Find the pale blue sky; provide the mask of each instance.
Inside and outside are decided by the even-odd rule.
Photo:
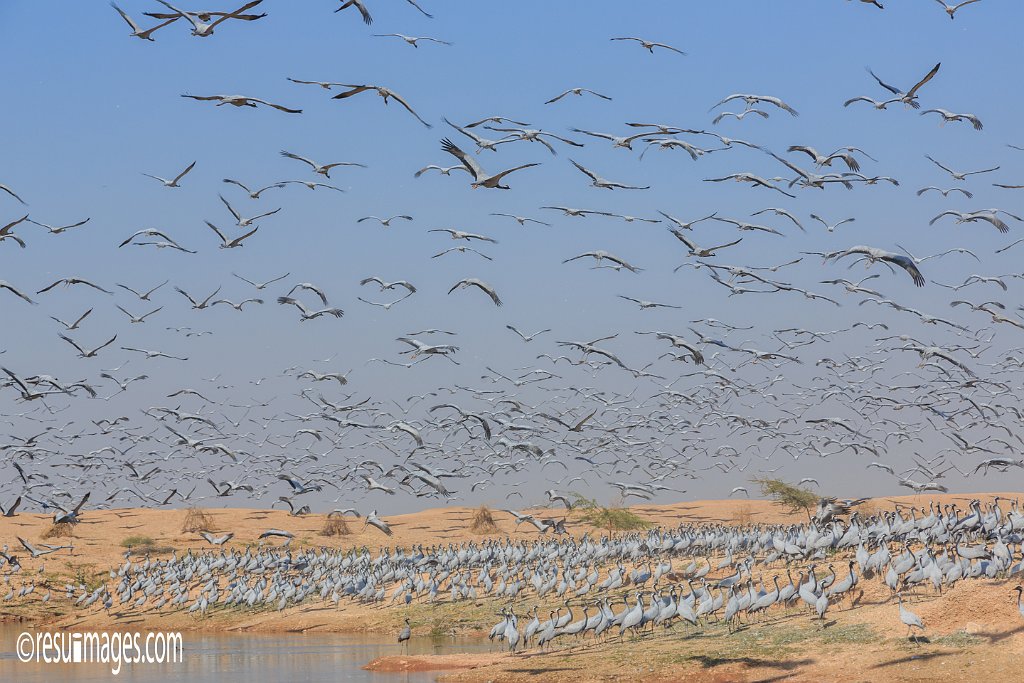
[[[9,66],[0,125],[5,134],[1,181],[20,193],[33,220],[60,225],[91,217],[89,225],[56,237],[25,223],[17,229],[29,248],[0,242],[0,277],[29,292],[73,274],[112,288],[117,281],[141,289],[171,279],[150,306],[119,291],[114,298],[76,289],[41,294],[34,308],[0,291],[0,362],[20,373],[98,381],[98,372],[132,361],[114,376],[150,375],[111,402],[72,400],[55,425],[124,413],[153,429],[138,407],[176,404],[165,395],[220,372],[227,388],[213,392],[230,403],[277,398],[261,415],[310,406],[290,397],[305,385],[279,373],[292,366],[349,371],[354,398],[399,399],[457,382],[478,388],[486,364],[508,374],[515,368],[547,368],[565,377],[551,387],[591,383],[627,393],[637,382],[627,373],[604,369],[597,380],[535,357],[556,351],[554,340],[583,340],[621,332],[609,346],[634,368],[655,360],[666,346],[631,332],[656,328],[685,333],[689,321],[709,317],[758,328],[728,340],[775,350],[769,330],[793,326],[830,331],[860,320],[888,322],[892,332],[952,345],[954,336],[904,315],[865,304],[818,280],[867,273],[810,257],[778,278],[842,300],[842,308],[788,294],[733,297],[690,268],[672,274],[685,252],[662,225],[568,218],[538,208],[552,203],[656,218],[658,209],[686,219],[710,213],[771,224],[787,237],[750,233],[716,262],[770,266],[810,252],[866,244],[924,255],[961,245],[977,252],[983,262],[956,255],[922,265],[928,280],[958,282],[968,275],[1019,272],[1019,252],[992,253],[1013,241],[986,224],[927,223],[939,210],[1001,207],[1019,214],[1020,196],[990,183],[1024,183],[1024,154],[1005,145],[1023,143],[1014,68],[1024,7],[1009,0],[988,0],[966,8],[952,22],[932,0],[888,1],[885,10],[842,0],[762,2],[521,2],[516,4],[423,0],[431,21],[400,0],[367,0],[376,22],[367,28],[352,9],[334,14],[335,2],[265,0],[259,22],[224,22],[210,38],[194,38],[180,21],[140,42],[105,2],[9,1],[0,6],[0,55]],[[667,123],[754,141],[782,154],[789,144],[862,147],[879,161],[864,163],[864,173],[895,176],[902,185],[797,190],[798,200],[732,183],[710,184],[701,180],[745,170],[769,177],[790,172],[765,154],[741,147],[692,160],[682,151],[628,152],[568,131],[572,127],[626,135],[626,120]],[[477,157],[488,171],[535,161],[542,165],[510,175],[511,191],[471,190],[464,175],[412,177],[428,163],[455,164],[439,147],[444,136],[470,151],[471,143],[440,120],[466,122],[499,113],[587,144],[583,149],[515,143]],[[924,106],[977,114],[985,123],[983,133],[893,104],[887,112],[842,102],[855,95],[884,96],[864,67],[907,89],[938,61],[942,70],[919,94]],[[896,492],[895,482],[882,472],[864,473],[865,457],[786,464],[786,477],[816,476],[826,490],[845,495]],[[873,285],[897,301],[977,329],[986,316],[948,307],[952,292],[930,285],[917,291],[906,277],[876,266]],[[427,327],[457,330],[460,367],[436,358],[408,370],[365,363],[372,356],[399,361],[397,336]],[[304,165],[278,156],[281,149],[328,161],[356,161],[370,168],[336,168],[330,181],[347,193],[290,186],[252,202],[222,177],[259,187],[283,179],[315,179]],[[231,300],[256,294],[230,272],[263,281],[290,271],[291,277],[263,292],[267,305],[253,309],[190,311],[172,285],[203,296],[218,287]],[[735,91],[777,95],[801,112],[796,118],[769,107],[770,117],[711,124],[713,104]],[[321,285],[346,317],[299,324],[296,311],[272,300],[300,280]],[[280,208],[241,249],[222,251],[202,220],[231,228],[218,192],[247,215]],[[433,129],[371,93],[336,102],[321,88],[291,84],[285,77],[386,85],[404,96]],[[859,331],[799,351],[806,367],[786,370],[786,386],[811,382],[817,358],[871,351],[875,333]],[[918,187],[954,185],[924,154],[960,170],[1000,165],[1001,171],[967,180],[975,199],[913,194]],[[117,331],[119,342],[95,359],[77,359],[48,315],[71,320],[91,305],[96,311],[74,337],[85,346],[96,346]],[[421,291],[387,312],[355,299],[391,300],[357,283],[368,275],[411,280]],[[469,254],[429,257],[456,244],[428,228],[453,227],[494,237],[500,244],[480,247],[494,262]],[[211,105],[179,95],[246,94],[304,110],[303,115]],[[116,245],[135,230],[159,227],[198,255]],[[560,261],[592,248],[609,251],[644,269],[639,276]],[[529,470],[500,478],[481,498],[459,480],[453,487],[470,500],[503,501],[509,481],[543,482],[552,471]],[[570,157],[614,180],[653,187],[637,192],[596,190],[569,164]],[[498,310],[478,291],[445,292],[463,276],[493,283],[506,305]],[[749,479],[749,472],[709,476],[699,496],[721,496]],[[700,245],[731,241],[737,232],[725,223],[701,223],[692,235]],[[190,362],[145,361],[117,349],[122,344],[186,355]],[[1000,325],[989,362],[1021,343],[1021,331]],[[608,38],[634,35],[670,44],[689,53],[655,52]],[[767,206],[784,206],[802,218],[809,235],[780,218],[749,215]],[[542,102],[572,86],[590,87],[614,100],[569,97],[549,106]],[[993,288],[963,292],[973,301],[995,296],[1015,309],[1021,288],[1004,293]],[[175,191],[140,175],[172,176],[194,160],[198,164]],[[639,311],[618,294],[684,306],[683,310]],[[407,44],[373,33],[437,36],[455,45]],[[144,325],[128,326],[115,301],[135,313],[166,307]],[[504,326],[556,330],[526,346]],[[397,213],[415,216],[388,229],[356,218]],[[490,212],[525,214],[553,224],[523,228]],[[124,0],[121,7],[138,20],[158,3]],[[857,219],[830,234],[806,218]],[[891,353],[890,375],[914,366],[917,356]],[[216,333],[194,339],[166,332],[166,326],[187,326]],[[0,217],[13,221],[24,208],[3,194]],[[0,392],[0,412],[20,412],[13,389]],[[766,367],[736,373],[754,383],[779,374]],[[395,509],[431,505],[402,494],[386,504]],[[28,436],[36,426],[16,417],[9,433]],[[691,372],[694,366],[661,363],[652,372]],[[955,487],[1007,487],[992,477]],[[688,136],[691,143],[720,147],[713,138]],[[711,431],[709,449],[732,442]],[[244,468],[227,467],[219,477],[238,478]],[[587,405],[569,396],[564,407],[582,411]],[[593,477],[597,496],[613,495]],[[893,447],[890,462],[910,454]],[[359,454],[338,451],[336,463]],[[809,169],[807,157],[786,157]]]

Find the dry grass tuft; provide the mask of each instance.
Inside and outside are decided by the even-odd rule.
[[[345,519],[339,516],[328,516],[325,520],[324,524],[320,532],[321,536],[329,537],[350,535],[351,531]]]
[[[751,508],[749,504],[744,504],[737,506],[733,513],[732,520],[734,524],[741,526],[745,526],[752,523],[752,517],[753,517]]]
[[[498,527],[491,511],[486,505],[482,505],[474,512],[469,529],[474,533],[481,534],[495,533],[499,531]]]
[[[74,525],[68,522],[63,523],[54,524],[41,535],[41,539],[64,538],[70,538],[74,537],[73,531],[74,529]]]
[[[184,520],[181,531],[188,534],[192,533],[207,532],[213,531],[213,524],[211,516],[203,510],[194,507],[189,509]]]

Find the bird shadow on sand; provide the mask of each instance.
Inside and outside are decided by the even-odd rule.
[[[534,676],[543,676],[550,675],[556,672],[572,672],[578,670],[568,667],[559,667],[555,668],[547,667],[539,667],[537,668],[512,668],[508,669],[508,673],[519,673]]]
[[[976,637],[986,639],[991,644],[999,642],[1019,633],[1024,632],[1024,626],[1019,626],[1016,628],[998,632],[979,632],[971,634]]]
[[[816,659],[786,660],[777,660],[748,657],[717,657],[705,655],[697,655],[687,658],[691,661],[700,664],[703,668],[708,669],[731,664],[741,664],[750,668],[769,668],[790,671],[816,663]]]
[[[949,652],[933,652],[929,653],[914,654],[899,658],[874,664],[869,668],[878,669],[913,662],[918,663],[935,659],[952,656],[955,653]]]

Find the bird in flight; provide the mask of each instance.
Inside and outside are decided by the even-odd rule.
[[[663,43],[650,41],[637,37],[612,37],[610,41],[631,41],[639,43],[643,48],[654,54],[654,47],[670,50],[686,57],[687,53],[674,47]]]
[[[217,106],[221,106],[227,104],[237,107],[246,107],[255,108],[259,105],[268,106],[287,113],[298,114],[302,113],[303,109],[293,109],[258,98],[240,95],[222,95],[200,96],[188,94],[184,94],[180,96],[200,101],[217,101]]]
[[[147,177],[152,178],[162,183],[165,187],[172,188],[180,188],[179,181],[194,168],[196,161],[194,161],[175,177],[169,180],[164,178],[146,173],[141,174]]]
[[[442,150],[456,157],[463,165],[473,178],[470,186],[474,189],[481,187],[510,190],[509,185],[502,185],[501,180],[507,175],[519,170],[540,165],[536,163],[523,164],[503,171],[494,175],[487,174],[477,162],[447,138],[443,138],[442,143]]]
[[[368,91],[374,91],[383,98],[385,104],[388,104],[389,99],[394,99],[427,128],[432,128],[432,124],[430,124],[421,118],[413,109],[405,99],[395,92],[383,86],[369,85],[343,84],[337,84],[342,87],[351,88],[347,91],[336,95],[331,99],[344,99]]]

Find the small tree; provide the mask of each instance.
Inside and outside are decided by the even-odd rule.
[[[788,483],[778,479],[765,479],[754,479],[760,487],[762,495],[772,499],[776,503],[789,508],[790,512],[796,512],[803,509],[810,519],[810,510],[817,504],[818,495],[811,491]]]
[[[580,513],[579,519],[595,527],[606,529],[610,533],[617,531],[628,531],[645,529],[651,526],[650,522],[637,515],[624,506],[614,507],[605,507],[600,505],[593,499],[589,499],[577,493],[573,493],[573,511]]]

